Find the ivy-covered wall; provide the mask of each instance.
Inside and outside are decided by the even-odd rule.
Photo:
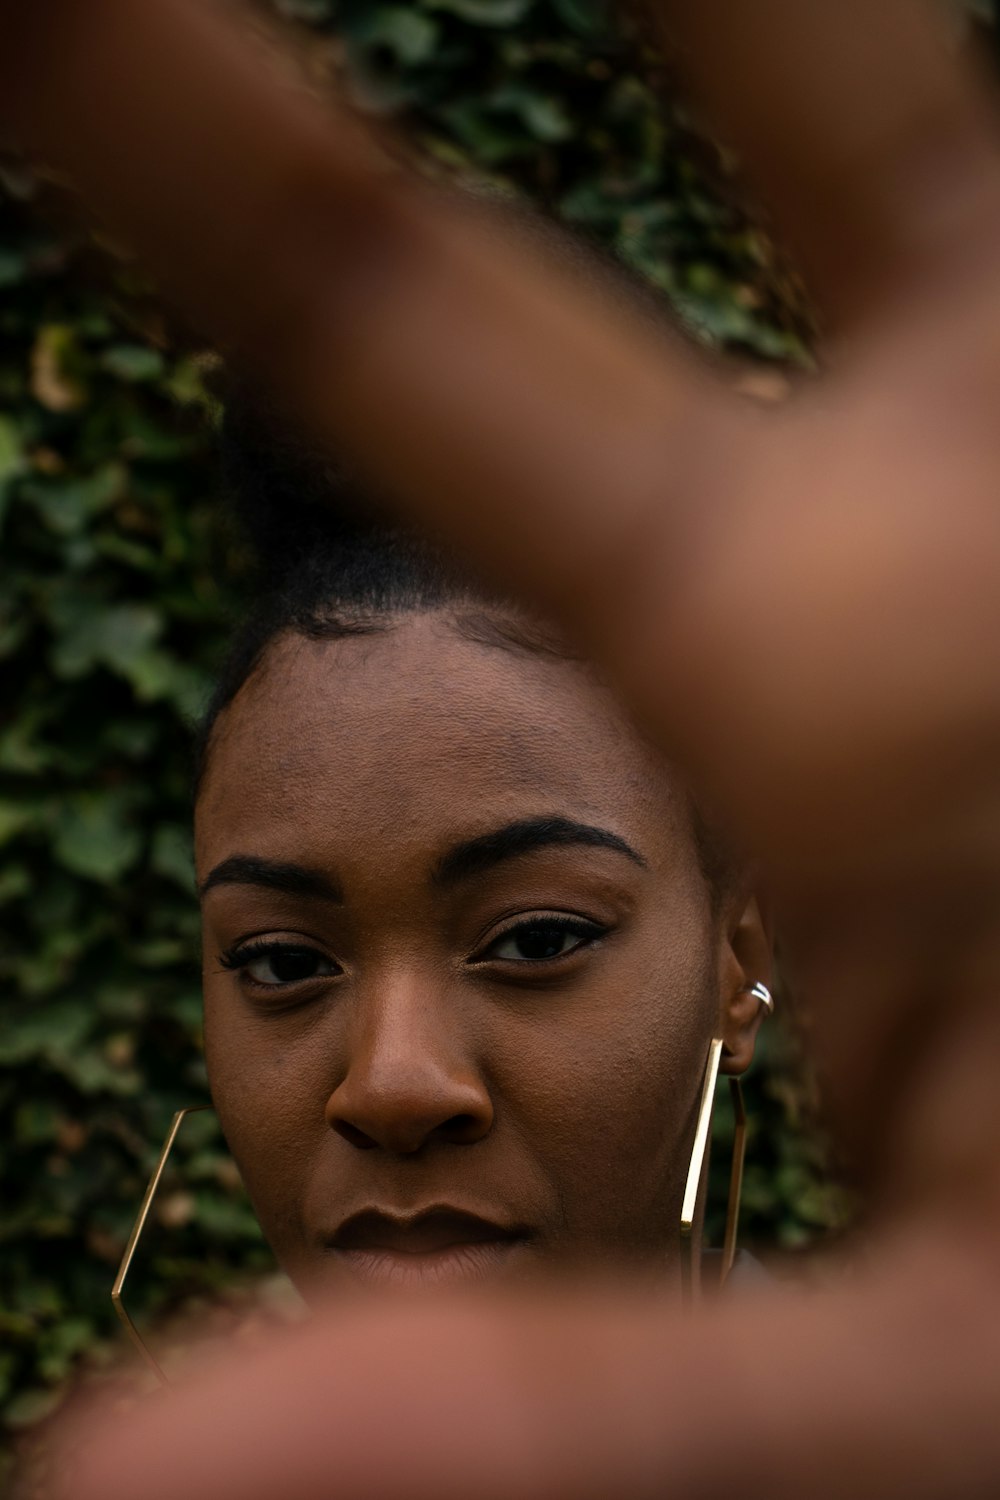
[[[221,517],[212,449],[211,354],[176,337],[137,271],[88,234],[53,185],[11,157],[3,163],[0,193],[0,1297],[0,1397],[10,1435],[54,1408],[74,1367],[101,1360],[114,1332],[108,1290],[145,1182],[173,1109],[207,1097],[201,1049],[197,922],[189,849],[189,730],[208,685],[239,574]],[[400,113],[436,172],[471,171],[532,199],[612,250],[658,285],[693,334],[757,361],[802,361],[808,332],[798,297],[763,235],[734,204],[720,153],[689,128],[662,69],[595,0],[341,0],[274,0],[274,8],[309,32],[318,65],[349,76],[369,108]],[[192,1118],[162,1191],[155,1236],[134,1274],[133,1308],[144,1316],[271,1264],[210,1115]],[[813,1140],[798,1128],[805,1093],[776,1032],[750,1086],[755,1123],[746,1186],[746,1233],[790,1247],[808,1240],[837,1213]]]

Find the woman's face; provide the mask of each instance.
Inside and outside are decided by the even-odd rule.
[[[218,723],[196,814],[197,869],[203,896],[206,1048],[214,1101],[269,1243],[297,1284],[420,1284],[627,1261],[637,1267],[668,1269],[676,1249],[681,1197],[708,1040],[739,1018],[745,974],[700,873],[686,801],[663,761],[642,743],[613,701],[581,665],[464,638],[443,613],[405,616],[377,634],[322,643],[291,635],[278,641]]]

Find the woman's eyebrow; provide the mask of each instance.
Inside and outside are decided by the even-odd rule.
[[[537,817],[517,821],[455,845],[439,862],[433,874],[434,883],[441,885],[451,884],[479,873],[497,864],[546,847],[578,845],[610,849],[624,855],[643,868],[647,867],[647,861],[621,836],[607,829],[561,817]]]
[[[329,877],[317,870],[294,863],[274,861],[254,856],[236,855],[227,858],[214,867],[200,886],[199,893],[202,897],[214,886],[236,884],[258,886],[292,895],[318,898],[337,903],[344,901],[341,890]]]

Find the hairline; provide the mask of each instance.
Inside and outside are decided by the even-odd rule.
[[[210,703],[200,727],[196,749],[192,802],[196,810],[209,760],[224,715],[256,677],[274,647],[291,638],[329,642],[388,633],[410,617],[437,614],[463,639],[482,647],[530,657],[546,657],[569,664],[587,665],[587,658],[573,650],[561,633],[512,603],[485,601],[468,591],[450,601],[416,599],[380,610],[350,609],[330,610],[326,623],[318,613],[316,628],[288,619],[271,634],[265,635],[234,691],[215,707]],[[684,786],[689,828],[700,871],[709,892],[713,916],[717,916],[735,886],[741,864],[719,831],[705,815],[694,795]]]

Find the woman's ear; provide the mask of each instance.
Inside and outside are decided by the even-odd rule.
[[[772,937],[765,902],[755,893],[744,904],[741,897],[723,923],[719,970],[719,1032],[724,1044],[720,1071],[727,1074],[742,1074],[752,1061],[758,1029],[767,1012],[759,997],[751,993],[752,986],[759,981],[770,987],[773,967]]]

